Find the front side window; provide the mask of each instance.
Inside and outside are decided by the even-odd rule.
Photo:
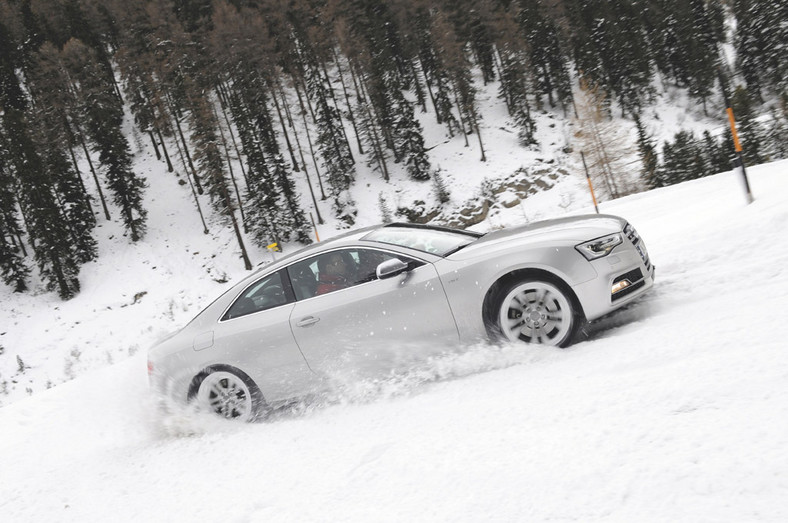
[[[329,293],[378,279],[376,273],[377,266],[384,261],[397,258],[406,263],[411,263],[417,266],[424,263],[405,256],[371,249],[352,248],[328,252],[291,265],[288,269],[296,299],[301,300]]]
[[[248,287],[236,300],[221,320],[227,320],[266,310],[275,307],[286,304],[293,301],[290,295],[289,289],[283,280],[284,272],[285,271],[281,270],[265,277]]]

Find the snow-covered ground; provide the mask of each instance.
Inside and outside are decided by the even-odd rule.
[[[21,382],[37,368],[71,367],[77,378],[0,408],[0,521],[184,521],[222,519],[232,521],[788,521],[788,241],[788,160],[749,168],[755,202],[747,206],[737,173],[727,173],[602,204],[602,212],[624,215],[638,228],[657,267],[657,283],[652,292],[633,305],[592,327],[589,339],[564,350],[535,347],[477,347],[458,355],[448,355],[387,382],[361,383],[331,405],[310,405],[261,424],[235,425],[187,414],[157,416],[147,390],[144,347],[166,326],[184,321],[224,286],[205,277],[206,272],[220,281],[233,258],[232,247],[196,268],[185,261],[201,249],[198,235],[188,249],[179,242],[169,258],[151,252],[151,270],[131,274],[104,264],[88,272],[82,294],[65,305],[45,295],[24,299],[49,301],[53,331],[70,327],[71,334],[2,329],[3,361],[18,347],[49,342],[55,363],[48,363],[45,347],[33,353],[15,378]],[[557,193],[572,196],[566,212],[588,211],[580,202],[582,181],[566,180],[563,186],[533,198],[535,208],[554,208]],[[58,341],[76,344],[89,339],[100,349],[75,346],[65,349],[120,362],[110,365],[85,362],[86,356],[63,357]],[[42,308],[14,299],[14,312],[3,310],[4,320],[21,324]],[[524,220],[521,209],[497,215],[495,226]],[[127,248],[121,238],[101,244],[108,251]],[[116,302],[108,306],[107,280],[114,283]],[[150,231],[156,241],[165,241],[166,229]],[[189,289],[174,285],[190,278],[195,282]]]

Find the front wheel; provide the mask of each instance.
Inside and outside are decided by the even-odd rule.
[[[265,402],[259,389],[250,378],[243,374],[225,370],[216,370],[204,376],[200,382],[194,397],[199,408],[207,412],[211,412],[227,419],[242,421],[253,421],[262,415],[265,409]]]
[[[570,344],[581,321],[580,316],[568,294],[553,283],[537,280],[526,280],[504,287],[498,296],[496,322],[500,337],[511,342],[520,341],[562,347]]]

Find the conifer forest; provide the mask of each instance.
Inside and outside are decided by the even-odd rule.
[[[786,156],[788,147],[788,1],[759,0],[0,0],[0,275],[6,285],[25,293],[33,269],[65,300],[79,292],[79,267],[97,257],[96,219],[122,221],[129,242],[141,241],[147,231],[146,179],[135,171],[125,115],[170,172],[180,170],[199,207],[198,194],[211,204],[199,213],[217,216],[236,233],[246,268],[251,268],[241,234],[263,246],[273,241],[310,243],[311,222],[304,203],[318,198],[330,202],[332,217],[352,226],[355,210],[350,192],[360,164],[387,180],[392,164],[399,164],[414,181],[436,180],[417,114],[427,113],[447,134],[477,141],[484,155],[476,95],[479,85],[497,82],[499,97],[517,127],[521,147],[534,147],[537,141],[535,112],[549,110],[564,118],[580,118],[590,168],[599,172],[609,197],[674,183],[730,169],[732,136],[678,132],[670,143],[656,143],[639,120],[661,85],[679,87],[701,106],[722,97],[730,101],[742,136],[746,136],[745,161],[754,164]],[[618,183],[610,162],[593,152],[608,121],[622,117],[637,125],[638,187]],[[297,191],[294,172],[309,181],[309,192]]]

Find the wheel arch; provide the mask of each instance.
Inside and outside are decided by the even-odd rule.
[[[256,392],[262,397],[259,387],[249,375],[240,369],[231,365],[225,364],[213,364],[204,368],[195,375],[190,382],[187,393],[187,402],[192,401],[196,396],[200,386],[204,379],[212,373],[221,371],[233,373],[246,382],[248,387],[256,389]]]
[[[577,296],[569,284],[562,278],[556,274],[547,270],[539,268],[529,267],[513,270],[499,277],[487,290],[484,297],[482,309],[482,318],[486,330],[489,336],[494,335],[495,321],[494,317],[495,313],[496,298],[501,289],[515,282],[522,281],[528,279],[544,281],[555,285],[565,292],[580,316],[580,321],[585,321],[585,314],[581,303]]]

